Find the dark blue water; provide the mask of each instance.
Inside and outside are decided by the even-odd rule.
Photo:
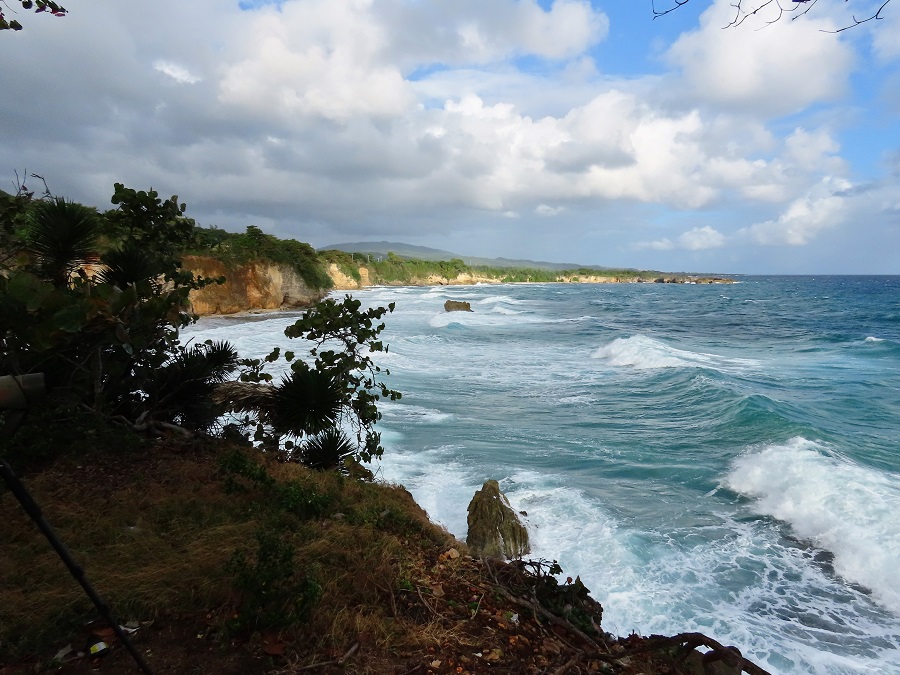
[[[605,607],[604,628],[618,634],[700,630],[743,651],[772,672],[900,673],[900,277],[746,277],[731,285],[559,284],[373,289],[356,294],[367,304],[397,303],[387,329],[392,386],[404,392],[403,401],[385,407],[384,436],[388,450],[379,468],[384,479],[404,483],[433,517],[464,538],[467,501],[486,478],[497,478],[515,507],[526,511],[536,555],[559,560],[568,574],[578,573]],[[288,318],[276,315],[268,321],[237,325],[200,324],[204,334],[234,338],[242,353],[262,354],[278,342]],[[444,313],[446,298],[471,301],[473,313]]]

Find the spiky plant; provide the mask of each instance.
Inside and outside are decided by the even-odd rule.
[[[343,404],[341,392],[331,376],[326,372],[311,369],[303,364],[295,364],[295,369],[283,378],[275,390],[270,415],[270,420],[273,426],[279,433],[296,437],[319,433],[336,424],[339,418]]]
[[[100,283],[110,283],[121,288],[141,282],[149,282],[153,290],[158,290],[160,286],[158,279],[165,271],[164,266],[157,257],[135,240],[129,239],[121,247],[108,251],[99,258],[105,267],[95,276]]]
[[[192,429],[208,429],[223,410],[213,403],[211,396],[216,386],[223,382],[237,368],[238,356],[234,346],[224,340],[186,348],[182,347],[170,361],[156,372],[148,386],[149,396],[144,403],[153,419],[176,423]]]
[[[100,221],[94,209],[57,197],[50,200],[37,203],[30,215],[24,239],[26,250],[35,257],[40,273],[58,287],[67,287],[71,274],[84,266],[97,260],[97,246],[101,231]]]
[[[346,458],[353,455],[357,449],[356,444],[342,431],[336,427],[331,427],[309,438],[295,451],[293,458],[305,465],[316,470],[332,470],[340,467]]]

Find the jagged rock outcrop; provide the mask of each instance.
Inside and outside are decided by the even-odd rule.
[[[501,491],[497,480],[488,480],[483,485],[482,489],[476,492],[468,507],[468,532],[466,542],[473,555],[489,558],[509,559],[520,557],[530,552],[530,548],[527,530]]]
[[[222,285],[213,284],[189,294],[193,310],[198,315],[227,314],[253,310],[266,310],[309,306],[326,296],[325,290],[309,288],[294,269],[286,265],[255,262],[239,265],[228,265],[214,258],[198,256],[185,256],[182,261],[182,266],[203,277],[226,277],[226,283]]]
[[[472,312],[471,306],[468,301],[463,301],[447,300],[444,304],[444,309],[448,312],[459,311],[463,311]]]

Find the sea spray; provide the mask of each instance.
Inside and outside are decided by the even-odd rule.
[[[772,516],[789,524],[796,535],[833,554],[835,572],[851,582],[861,584],[872,591],[875,598],[893,612],[900,614],[900,577],[897,572],[900,561],[900,476],[863,467],[821,444],[802,438],[794,438],[783,444],[768,445],[761,449],[748,451],[736,459],[724,483],[731,489],[752,499],[755,512]]]

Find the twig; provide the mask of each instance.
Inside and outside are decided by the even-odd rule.
[[[340,665],[346,661],[358,650],[360,646],[359,642],[355,642],[351,647],[342,657],[337,660],[337,664]]]
[[[422,602],[435,616],[439,616],[438,612],[426,601],[422,593],[420,588],[416,585],[416,590]]]
[[[519,598],[513,595],[500,586],[496,586],[496,590],[510,600],[522,606],[528,607],[539,613],[551,622],[568,630],[576,635],[599,652],[603,650],[600,645],[568,621],[550,612],[538,603]]]
[[[580,652],[574,656],[567,662],[562,666],[554,671],[552,675],[562,675],[572,666],[573,666],[580,657],[583,656],[583,652]]]
[[[482,593],[481,596],[478,601],[476,608],[473,610],[470,618],[475,618],[480,607],[482,601],[484,597],[484,593]]]
[[[332,660],[332,661],[321,662],[295,668],[293,672],[298,672],[312,670],[323,667],[331,665],[337,665],[337,661]]]

